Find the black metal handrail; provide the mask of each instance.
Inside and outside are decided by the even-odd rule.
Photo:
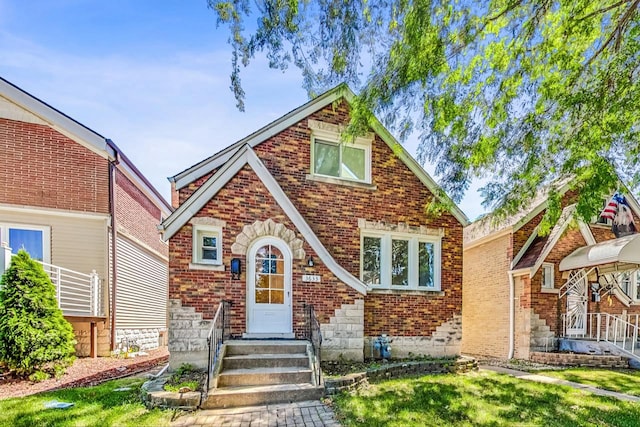
[[[305,338],[311,341],[313,353],[314,372],[316,381],[316,385],[320,385],[322,377],[321,366],[321,354],[322,336],[320,328],[320,323],[317,318],[313,305],[304,303],[305,319]]]
[[[223,300],[219,305],[213,320],[212,325],[207,338],[208,350],[207,379],[207,392],[210,388],[212,379],[216,371],[216,366],[220,361],[220,352],[223,343],[230,335],[230,302]]]

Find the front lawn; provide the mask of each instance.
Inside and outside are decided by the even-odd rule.
[[[627,394],[636,396],[640,396],[640,371],[636,370],[612,370],[589,368],[570,368],[561,370],[537,371],[534,373],[593,386],[603,389]]]
[[[640,418],[640,405],[598,396],[568,387],[531,382],[491,372],[483,371],[464,374],[430,375],[417,378],[392,380],[372,385],[367,389],[353,395],[343,394],[334,397],[335,410],[344,426],[441,426],[445,425],[468,426],[510,426],[514,425],[557,426],[593,425],[604,426],[637,426]]]
[[[123,379],[106,382],[95,387],[73,388],[23,397],[0,400],[0,426],[23,426],[28,427],[43,426],[168,426],[174,412],[155,409],[147,410],[140,400],[140,388],[144,380],[140,379]],[[64,409],[47,409],[46,405],[53,401],[74,403],[74,406]],[[120,388],[129,388],[129,390],[115,391]]]

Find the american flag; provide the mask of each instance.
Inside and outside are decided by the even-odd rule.
[[[606,205],[603,211],[601,212],[600,217],[611,219],[613,220],[617,214],[620,195],[617,193],[615,193]]]
[[[611,219],[613,220],[614,224],[621,225],[629,225],[634,223],[633,219],[633,215],[630,207],[624,196],[616,192],[609,201],[600,215],[601,217]]]

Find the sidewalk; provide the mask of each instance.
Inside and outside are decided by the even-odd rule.
[[[625,394],[601,389],[593,386],[583,384],[555,378],[543,375],[535,374],[497,366],[481,365],[478,367],[482,370],[487,370],[509,375],[520,379],[544,383],[548,383],[568,386],[586,391],[598,395],[612,397],[620,400],[634,402],[640,402],[640,397]]]
[[[293,403],[261,406],[206,410],[201,410],[181,416],[171,423],[172,427],[201,426],[268,427],[284,426],[323,427],[340,427],[331,408],[318,401],[305,401]]]

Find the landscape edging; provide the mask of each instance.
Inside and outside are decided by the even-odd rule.
[[[364,372],[350,374],[337,378],[324,378],[325,392],[326,395],[332,395],[340,393],[344,391],[351,391],[364,386],[369,383],[369,381],[373,382],[396,378],[401,378],[427,374],[450,373],[460,373],[478,369],[477,359],[461,356],[454,360],[408,361],[410,362],[391,363],[388,365],[370,369]]]

